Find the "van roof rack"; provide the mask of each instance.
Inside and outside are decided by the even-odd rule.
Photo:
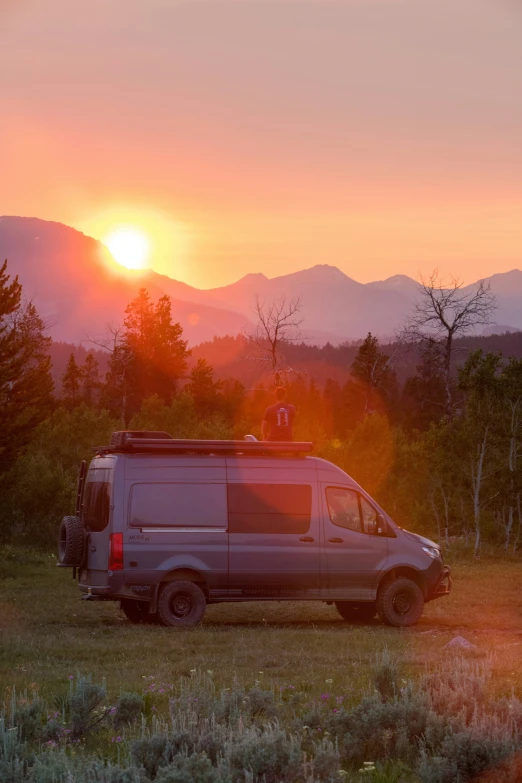
[[[110,445],[96,448],[96,453],[173,454],[246,454],[269,455],[279,456],[284,455],[303,456],[314,448],[312,442],[287,442],[247,440],[208,440],[174,439],[166,433],[161,433],[130,431],[113,432]]]

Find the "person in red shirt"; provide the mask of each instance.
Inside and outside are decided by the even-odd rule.
[[[295,407],[286,401],[286,391],[282,386],[275,389],[276,404],[268,407],[265,411],[262,422],[262,439],[265,441],[293,441],[293,423],[295,416]]]

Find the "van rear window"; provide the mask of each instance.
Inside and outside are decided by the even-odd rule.
[[[110,482],[102,482],[94,481],[86,484],[82,508],[82,517],[84,528],[90,532],[100,532],[105,529],[109,522],[110,504]]]
[[[311,485],[267,484],[259,484],[229,483],[228,488],[228,509],[229,533],[239,533],[303,534],[309,530],[311,518],[312,490]]]

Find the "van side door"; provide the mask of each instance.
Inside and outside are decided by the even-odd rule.
[[[229,596],[267,598],[316,598],[319,594],[320,564],[320,533],[316,483],[312,480],[308,483],[294,479],[286,482],[272,478],[264,481],[255,480],[253,476],[228,480],[229,580]]]
[[[355,488],[323,484],[321,494],[323,530],[323,553],[325,569],[327,576],[329,597],[341,600],[374,600],[378,576],[388,558],[388,540],[386,536],[379,534],[377,509]]]

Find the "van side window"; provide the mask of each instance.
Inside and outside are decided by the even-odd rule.
[[[364,497],[360,496],[361,503],[363,530],[366,534],[374,535],[378,535],[378,525],[377,512]]]
[[[82,508],[82,518],[84,527],[87,531],[94,532],[100,532],[105,529],[109,522],[110,504],[110,483],[94,481],[86,484]]]
[[[229,532],[236,533],[302,534],[308,532],[311,519],[312,489],[309,485],[229,483],[227,487]]]
[[[340,527],[358,532],[361,532],[361,523],[358,494],[354,491],[342,488],[328,487],[326,491],[327,502],[330,518],[333,524]]]
[[[130,502],[129,526],[133,528],[212,528],[225,530],[227,525],[226,510],[226,489],[224,483],[151,483],[136,483],[131,487]]]

